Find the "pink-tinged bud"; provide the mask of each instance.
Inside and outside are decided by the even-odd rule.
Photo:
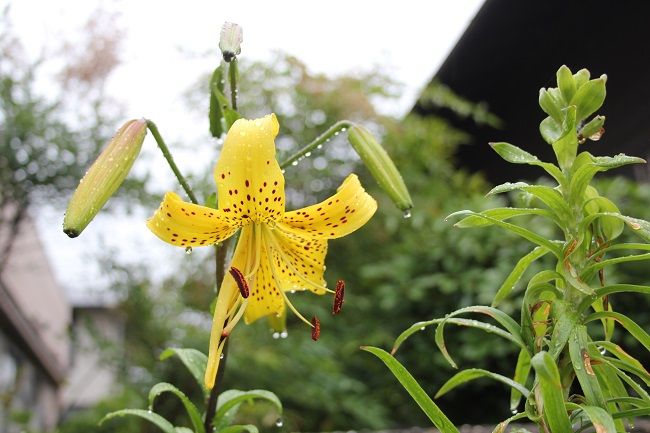
[[[336,285],[335,292],[333,308],[333,314],[336,315],[340,313],[341,311],[344,300],[345,286],[345,282],[342,280],[338,280]]]
[[[238,268],[231,267],[229,272],[235,281],[243,298],[248,298],[250,293],[249,287],[243,274]]]
[[[222,27],[220,38],[219,47],[222,53],[224,61],[231,62],[235,57],[241,53],[241,44],[243,41],[243,32],[242,27],[235,23],[225,22]]]
[[[120,186],[130,170],[141,149],[147,130],[147,123],[145,119],[127,121],[109,142],[81,180],[70,201],[64,218],[63,231],[71,238],[77,237],[93,219],[99,211]]]
[[[317,341],[319,339],[320,335],[320,323],[319,319],[315,316],[314,315],[311,321],[312,327],[311,337],[313,341]]]

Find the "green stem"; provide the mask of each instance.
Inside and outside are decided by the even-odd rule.
[[[347,120],[343,120],[336,123],[316,138],[316,139],[309,143],[293,154],[280,164],[280,168],[284,169],[300,159],[317,148],[318,146],[323,144],[338,133],[354,126],[353,122]]]
[[[160,149],[177,179],[189,198],[194,204],[199,204],[191,188],[179,170],[170,152],[157,127],[153,121],[147,119],[146,121],[148,129],[150,130]]]
[[[229,65],[229,79],[231,98],[231,106],[233,110],[237,111],[238,109],[237,101],[238,91],[237,87],[238,73],[238,63],[237,58],[233,58]]]

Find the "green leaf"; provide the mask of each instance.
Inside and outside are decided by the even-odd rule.
[[[531,368],[530,355],[526,349],[522,349],[519,353],[514,375],[513,380],[525,387]],[[511,389],[510,406],[511,411],[516,411],[523,394],[514,387]]]
[[[630,292],[635,293],[650,294],[650,286],[635,285],[629,284],[615,284],[613,285],[609,285],[595,290],[594,294],[582,300],[578,307],[578,311],[583,311],[599,298],[612,294],[617,293]]]
[[[626,165],[635,164],[639,164],[646,163],[646,160],[638,157],[628,156],[622,153],[620,153],[613,157],[603,156],[593,157],[593,164],[597,167],[602,171],[606,171],[612,169],[618,168]]]
[[[227,130],[230,130],[231,127],[235,122],[236,121],[241,118],[240,114],[236,111],[232,109],[228,108],[227,107],[224,111],[224,117]]]
[[[205,433],[201,415],[196,407],[188,398],[184,393],[174,386],[168,383],[162,382],[154,385],[149,392],[149,404],[150,408],[153,408],[155,398],[165,392],[170,392],[180,399],[192,423],[195,433]]]
[[[551,117],[547,116],[540,124],[539,129],[540,133],[544,139],[548,144],[552,144],[558,140],[562,136],[563,132],[561,123],[560,123]]]
[[[536,185],[529,185],[531,186],[522,187],[521,189],[531,194],[541,200],[552,211],[558,216],[559,220],[566,223],[572,218],[571,211],[562,194],[557,190],[548,186]]]
[[[572,98],[576,91],[576,85],[574,77],[570,70],[566,65],[562,65],[558,70],[556,74],[557,81],[558,87],[565,102],[569,103],[568,102],[572,100]]]
[[[547,249],[543,247],[535,247],[532,251],[520,259],[517,264],[497,291],[491,306],[495,307],[504,299],[509,295],[523,274],[533,262],[548,253]]]
[[[626,352],[618,345],[609,341],[598,341],[594,343],[594,344],[611,353],[616,356],[620,360],[630,364],[636,368],[640,370],[645,370],[642,364],[635,358],[630,355]]]
[[[554,96],[552,91],[556,89],[547,89],[541,88],[539,94],[539,104],[543,111],[553,118],[558,121],[562,120],[562,109],[563,103]]]
[[[435,335],[435,342],[437,346],[449,364],[454,368],[458,368],[457,365],[448,352],[446,345],[444,341],[444,327],[447,320],[443,320],[436,328]]]
[[[505,384],[516,390],[527,398],[530,394],[530,391],[525,387],[519,383],[505,376],[482,369],[468,369],[459,372],[447,381],[440,389],[434,398],[438,398],[460,385],[475,379],[483,377],[488,377]]]
[[[543,400],[543,410],[545,418],[550,428],[553,433],[572,433],[572,429],[567,412],[565,408],[561,381],[558,369],[552,357],[546,351],[540,351],[531,360],[531,364],[535,370],[538,376]]]
[[[608,411],[604,409],[599,407],[583,405],[578,405],[585,413],[591,421],[594,427],[596,432],[601,433],[617,433],[616,427],[613,420]]]
[[[585,323],[603,318],[612,318],[622,325],[627,331],[643,345],[646,349],[650,351],[650,335],[640,326],[630,318],[620,313],[612,311],[603,311],[601,312],[597,312],[592,314],[585,319]]]
[[[566,303],[560,300],[556,300],[553,304],[553,308],[552,311],[555,318],[555,322],[549,346],[550,350],[549,353],[553,359],[557,360],[562,352],[578,320],[578,319],[571,309]]]
[[[169,348],[161,353],[160,360],[165,360],[175,355],[177,356],[196,380],[203,392],[207,394],[207,391],[204,386],[204,374],[207,364],[207,356],[198,350],[189,348]]]
[[[526,413],[519,413],[510,417],[496,425],[492,433],[504,433],[509,424],[514,421],[524,418],[528,418]],[[514,428],[510,431],[514,433]]]
[[[608,367],[612,369],[619,377],[633,389],[641,399],[650,403],[650,395],[644,388],[631,378],[622,370],[615,365],[612,358],[604,357],[597,358],[606,364]]]
[[[369,346],[365,346],[360,348],[371,353],[379,358],[389,369],[428,417],[433,423],[436,428],[442,433],[459,433],[458,430],[426,393],[413,377],[403,366],[403,365],[388,353],[381,349]]]
[[[509,223],[478,213],[468,210],[462,210],[449,215],[447,218],[464,215],[472,215],[477,216],[491,222],[495,225],[499,226],[528,240],[538,245],[546,248],[554,254],[558,258],[560,258],[562,253],[560,247],[553,242],[538,234],[522,227]]]
[[[223,94],[223,72],[221,67],[217,67],[213,73],[210,82],[210,91],[209,118],[210,132],[213,137],[218,138],[225,132],[224,125],[224,110],[227,108],[228,104],[227,100]]]
[[[589,80],[590,76],[590,72],[586,69],[583,68],[574,74],[574,79],[576,84],[576,88],[579,88],[585,84]]]
[[[579,325],[574,328],[569,339],[569,352],[574,371],[584,393],[587,403],[592,406],[596,406],[606,410],[607,408],[603,392],[591,364],[591,358],[588,351],[588,345],[590,341],[585,325]]]
[[[417,322],[400,334],[395,341],[391,353],[392,355],[398,350],[402,343],[412,335],[418,332],[425,330],[427,326],[437,325],[445,321],[446,323],[479,329],[489,333],[498,335],[520,346],[520,340],[518,339],[510,333],[496,326],[478,320],[458,318],[440,318],[427,321]]]
[[[485,196],[489,196],[509,192],[516,190],[520,190],[524,187],[529,186],[529,184],[522,182],[517,182],[513,183],[509,182],[504,183],[496,186],[491,189]]]
[[[225,427],[217,431],[220,433],[236,433],[243,432],[254,433],[258,433],[258,429],[255,425],[249,424],[245,424],[247,425],[233,425]]]
[[[281,414],[283,410],[282,404],[278,397],[272,392],[264,390],[253,390],[247,391],[233,390],[229,390],[222,393],[219,397],[217,404],[217,409],[214,420],[215,425],[220,425],[224,424],[223,420],[231,420],[237,412],[240,404],[246,401],[260,400],[259,399],[267,401],[274,405],[277,410]]]
[[[146,410],[136,409],[122,409],[108,414],[98,422],[100,425],[109,420],[117,417],[130,416],[134,416],[142,418],[152,423],[166,433],[177,433],[174,427],[171,423],[161,416],[155,413]]]
[[[575,106],[570,106],[566,108],[562,128],[564,132],[562,136],[556,142],[552,143],[552,146],[557,158],[560,167],[564,170],[570,169],[576,156],[577,152],[578,142],[577,133],[575,129],[576,121],[576,110]]]
[[[564,184],[564,176],[558,167],[554,164],[541,161],[535,156],[511,144],[503,142],[496,142],[489,145],[506,161],[517,164],[527,164],[541,167],[543,169],[554,178],[560,184]]]
[[[507,207],[505,208],[494,208],[480,212],[481,215],[485,215],[501,221],[509,219],[514,217],[528,215],[534,215],[543,216],[551,219],[552,217],[549,211],[544,209],[532,208],[513,208]],[[454,224],[456,227],[461,228],[484,227],[493,225],[493,223],[481,217],[473,216],[468,216]]]
[[[601,107],[605,99],[606,93],[605,84],[607,77],[603,74],[600,78],[588,81],[578,88],[570,102],[571,105],[575,105],[577,108],[576,119],[580,121],[588,117]]]

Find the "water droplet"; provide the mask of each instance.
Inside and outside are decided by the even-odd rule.
[[[188,256],[189,255],[192,253],[192,247],[186,247],[185,252]]]
[[[278,339],[280,337],[280,333],[279,332],[275,332],[272,334],[272,338],[274,339]]]
[[[411,218],[412,214],[411,215],[411,211],[412,210],[408,209],[403,212],[403,218],[406,219]]]
[[[512,415],[514,415],[518,414],[518,410],[516,409],[512,409],[511,412]]]
[[[292,166],[297,166],[298,165],[298,161],[297,160],[292,162]]]
[[[311,156],[311,152],[306,152],[304,156],[306,157],[310,157]]]
[[[323,146],[321,145],[323,144],[319,144],[317,147],[317,149],[322,149]]]
[[[284,423],[283,424],[283,420],[282,418],[278,418],[275,423],[276,427],[282,427]]]
[[[334,136],[338,136],[339,134],[338,130],[337,132],[334,133]]]
[[[603,347],[601,347],[599,352],[600,352],[601,355],[605,355],[607,352],[607,350]]]
[[[285,174],[285,170],[283,168],[281,171],[282,174]]]
[[[424,331],[425,329],[425,328],[423,325],[420,329],[420,331]]]
[[[347,131],[347,128],[345,127],[344,126],[341,130],[341,132],[343,132]]]
[[[286,339],[288,336],[288,332],[285,330],[280,333],[280,337],[283,339]]]
[[[225,357],[223,353],[221,354],[220,354],[219,358],[221,359],[225,359],[223,358]]]

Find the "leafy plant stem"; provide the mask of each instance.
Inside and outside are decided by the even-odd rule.
[[[238,63],[237,58],[233,58],[229,65],[229,79],[231,98],[231,106],[233,110],[237,111],[238,109],[237,99],[238,95],[238,86],[237,88],[238,80]]]
[[[338,133],[354,126],[353,122],[346,120],[342,120],[334,124],[315,139],[297,151],[280,164],[280,166],[283,170],[303,157],[308,153],[313,151],[320,145],[324,144],[332,137]]]
[[[188,197],[194,204],[198,204],[198,201],[191,188],[178,168],[168,147],[162,137],[155,123],[148,119],[146,121],[148,129],[152,134],[162,153],[169,165],[184,191],[185,191]]]

